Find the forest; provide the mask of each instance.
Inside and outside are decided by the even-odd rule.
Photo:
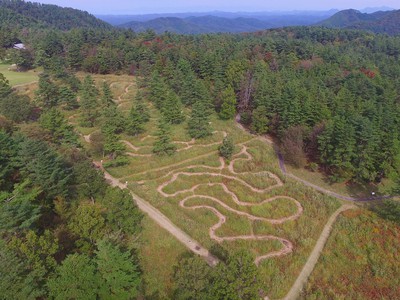
[[[1,299],[130,299],[144,295],[143,271],[138,256],[143,216],[127,191],[112,187],[107,184],[100,169],[92,163],[93,159],[107,157],[106,168],[128,165],[120,135],[136,136],[144,131],[144,127],[150,118],[144,99],[149,100],[161,116],[152,153],[160,157],[167,157],[178,150],[170,137],[170,127],[188,120],[186,130],[192,139],[211,137],[210,114],[216,114],[220,120],[236,120],[255,135],[270,135],[277,143],[286,161],[295,167],[322,171],[332,182],[375,184],[387,179],[397,182],[392,194],[399,194],[400,187],[400,38],[352,30],[343,30],[314,27],[292,27],[242,34],[177,35],[168,32],[158,35],[151,31],[136,33],[131,30],[113,28],[100,21],[93,22],[87,14],[72,12],[71,24],[67,25],[58,16],[65,13],[52,6],[42,6],[22,1],[1,1],[0,13],[8,16],[0,23],[0,61],[17,65],[19,71],[41,69],[38,84],[34,95],[21,95],[12,88],[6,78],[0,74],[0,275]],[[180,267],[174,274],[173,296],[177,299],[256,299],[261,288],[256,267],[248,254],[240,251],[232,255],[217,247],[214,251],[222,262],[213,273],[199,258],[180,257]],[[99,75],[128,75],[136,78],[139,89],[127,117],[117,110],[109,82],[96,83],[92,76]],[[89,148],[82,145],[82,139],[65,115],[78,110],[82,113],[76,126],[101,129],[90,137],[92,142]],[[399,222],[399,205],[393,201],[375,209],[377,214],[391,221]],[[232,142],[226,135],[218,153],[229,161],[234,151]],[[24,49],[13,49],[15,43],[24,43]],[[13,24],[20,18],[19,27]]]

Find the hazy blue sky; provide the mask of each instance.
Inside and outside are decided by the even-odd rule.
[[[354,8],[359,9],[367,7],[374,7],[387,6],[395,8],[400,8],[400,0],[337,0],[333,1],[319,0],[237,0],[173,0],[171,1],[159,0],[61,0],[38,0],[39,2],[71,7],[86,10],[92,13],[99,14],[136,14],[162,12],[185,12],[218,10],[229,11],[266,11],[283,10],[287,11],[294,10],[327,10],[333,8],[343,9],[350,8]]]

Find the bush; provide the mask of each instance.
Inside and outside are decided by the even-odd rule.
[[[230,160],[232,157],[234,150],[234,146],[233,142],[230,137],[225,137],[220,147],[219,148],[219,152],[220,156],[226,159],[226,160]]]

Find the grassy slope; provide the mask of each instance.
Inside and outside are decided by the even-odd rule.
[[[192,199],[192,204],[210,204],[228,217],[228,222],[216,232],[222,236],[227,235],[248,234],[252,231],[256,234],[272,234],[292,240],[296,251],[286,256],[265,260],[260,267],[265,289],[271,298],[283,298],[303,266],[328,218],[339,205],[338,201],[324,196],[291,180],[287,180],[284,187],[275,189],[263,196],[284,195],[291,196],[300,201],[306,211],[298,220],[275,226],[262,222],[253,222],[233,214],[214,203],[203,199]],[[217,145],[208,147],[195,147],[189,150],[180,152],[171,157],[130,158],[131,164],[125,167],[109,169],[110,173],[118,177],[127,176],[132,190],[153,204],[183,229],[208,248],[215,243],[209,237],[207,229],[218,221],[214,214],[205,209],[193,211],[178,207],[178,203],[182,196],[164,198],[156,191],[156,187],[166,179],[161,177],[174,170],[190,165],[218,166]],[[139,252],[145,276],[146,298],[153,299],[167,299],[170,295],[172,285],[171,275],[178,258],[186,251],[183,246],[150,220],[146,218],[144,222],[143,242]],[[273,172],[282,178],[274,152],[271,146],[257,140],[248,143],[249,151],[255,159],[252,163],[247,163],[238,161],[235,166],[236,171],[252,171],[267,170]],[[125,93],[126,87],[135,82],[133,77],[125,76],[94,76],[98,85],[105,79],[111,84],[116,100],[122,95],[123,105],[119,106],[126,113],[136,92],[134,85]],[[143,148],[137,152],[143,154],[150,153],[154,138],[145,136],[155,134],[158,113],[149,103],[152,119],[146,126],[146,133],[137,137],[122,137]],[[284,201],[255,208],[241,208],[252,214],[276,218],[293,212],[293,204]],[[237,241],[239,242],[224,242],[223,246],[232,251],[244,247],[256,255],[279,249],[280,245],[272,242]],[[253,138],[238,129],[233,122],[223,122],[212,116],[212,123],[214,130],[226,130],[232,137],[236,144]],[[164,191],[173,192],[192,185],[194,182],[206,182],[215,179],[204,176],[196,178],[181,178]],[[264,198],[253,194],[240,185],[224,180],[227,185],[246,201],[261,202]],[[215,188],[200,188],[198,193],[216,196],[230,205],[235,206],[222,190]],[[172,126],[174,141],[189,141],[184,125]],[[263,188],[271,182],[258,180],[254,177],[241,176],[242,179],[251,181]],[[217,133],[211,137],[195,143],[200,144],[211,143],[222,139],[221,133]],[[98,129],[96,128],[76,128],[86,135]],[[349,260],[346,267],[350,269],[357,267],[356,260]],[[192,161],[173,167],[169,166],[190,158]],[[75,114],[73,120],[79,118],[79,112],[67,112],[68,115]],[[331,273],[338,274],[342,271],[335,267]],[[134,181],[142,179],[150,180],[140,184]],[[166,168],[160,171],[150,171],[161,166]],[[396,242],[389,239],[387,248]],[[150,170],[148,174],[134,174]],[[373,254],[380,249],[371,248]],[[347,246],[343,244],[343,251],[347,251]],[[201,168],[195,168],[191,171],[202,170]],[[180,149],[184,145],[178,145]]]
[[[347,212],[340,216],[329,239],[315,270],[311,276],[303,297],[305,299],[398,299],[400,292],[400,243],[400,226],[394,224],[379,218],[375,214],[361,210]]]
[[[11,86],[13,86],[25,84],[33,82],[38,80],[38,73],[34,71],[22,72],[9,71],[8,69],[10,66],[6,64],[0,64],[0,73],[2,73],[9,81]]]

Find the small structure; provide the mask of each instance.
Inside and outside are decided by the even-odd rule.
[[[13,49],[21,50],[25,50],[26,48],[24,44],[22,43],[16,43],[18,44],[14,44]]]

